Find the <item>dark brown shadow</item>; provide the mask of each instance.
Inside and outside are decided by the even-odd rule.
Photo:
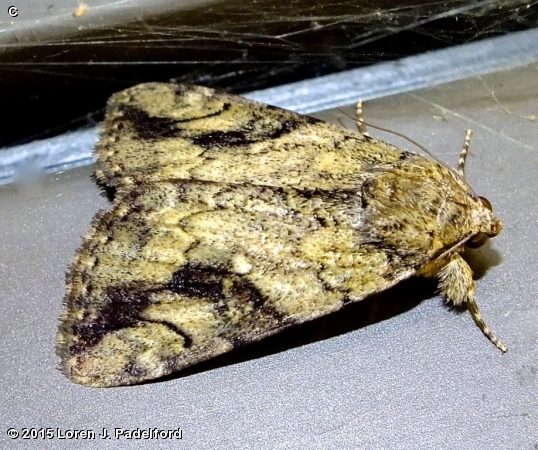
[[[477,249],[472,249],[466,248],[464,257],[470,266],[474,274],[473,278],[476,280],[482,278],[490,267],[498,266],[502,261],[501,254],[492,246],[492,242],[488,241],[485,245]]]

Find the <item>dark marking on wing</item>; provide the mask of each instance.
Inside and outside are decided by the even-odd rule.
[[[174,126],[177,122],[177,120],[161,117],[152,117],[146,112],[130,105],[121,105],[119,109],[123,114],[116,120],[121,121],[127,121],[132,125],[133,129],[139,137],[145,140],[149,140],[162,138],[173,137],[177,135],[178,131]]]
[[[78,322],[72,325],[73,334],[78,337],[77,342],[71,346],[70,351],[73,354],[79,353],[85,349],[96,345],[106,334],[125,328],[136,326],[143,322],[152,323],[157,323],[165,326],[183,338],[184,342],[184,347],[188,348],[192,343],[192,338],[172,323],[162,320],[153,320],[142,317],[141,312],[151,303],[150,294],[163,291],[165,288],[155,289],[151,289],[142,291],[130,286],[121,286],[117,287],[109,287],[106,291],[106,306],[100,311],[97,318],[89,321],[87,316],[85,321]]]
[[[298,121],[294,119],[289,119],[280,123],[280,127],[274,127],[264,130],[256,129],[254,122],[250,121],[237,130],[223,131],[217,130],[191,137],[194,144],[205,148],[220,147],[236,147],[247,146],[255,143],[273,140],[278,138],[283,135],[288,134],[302,125],[304,125],[304,121]]]
[[[302,197],[306,199],[318,198],[326,202],[331,201],[334,203],[341,203],[348,202],[353,198],[360,199],[359,189],[317,189],[301,188],[303,189],[294,188],[293,192]]]
[[[106,305],[100,312],[98,317],[89,321],[83,321],[75,323],[72,327],[73,334],[78,337],[77,342],[70,348],[71,354],[78,353],[83,349],[96,345],[106,334],[119,329],[133,326],[140,320],[139,315],[140,311],[146,307],[149,303],[148,293],[122,287],[109,287],[106,291],[107,300]]]
[[[234,300],[243,303],[250,303],[254,308],[259,310],[266,309],[269,299],[261,293],[257,287],[247,278],[233,272],[227,268],[220,265],[200,265],[193,263],[188,263],[173,274],[171,281],[163,287],[177,294],[196,297],[204,297],[212,299],[217,305],[219,312],[222,312],[227,309],[227,301]],[[224,289],[224,283],[225,279],[231,281],[228,287]],[[275,315],[276,311],[272,311],[270,315]]]
[[[222,267],[216,266],[202,266],[191,263],[188,263],[173,274],[171,281],[165,285],[165,288],[175,293],[195,297],[205,297],[210,298],[216,301],[223,299],[224,295],[222,291],[222,284],[223,278],[229,276],[230,272]]]
[[[181,336],[184,340],[183,345],[186,349],[192,346],[193,340],[190,336],[174,324],[164,320],[146,319],[142,319],[146,322],[158,324],[162,325],[166,327],[175,333]]]
[[[323,217],[320,216],[316,214],[314,215],[314,219],[318,222],[321,227],[326,227],[327,225],[327,220]]]
[[[175,119],[164,117],[159,117],[151,116],[145,111],[130,105],[120,105],[119,109],[123,114],[116,119],[119,123],[126,121],[130,123],[138,137],[145,140],[155,140],[161,138],[181,137],[183,132],[181,128],[176,125],[194,121],[201,119],[205,119],[219,115],[231,107],[231,103],[224,103],[222,109],[211,113],[199,116],[191,117],[187,119]]]
[[[269,329],[283,326],[284,315],[271,305],[270,299],[263,295],[253,282],[245,276],[236,273],[221,265],[204,265],[192,263],[188,263],[173,274],[172,280],[164,288],[181,295],[210,298],[215,304],[216,309],[221,316],[226,317],[229,311],[238,311],[249,310],[242,307],[249,305],[251,309],[242,317],[242,327],[226,327],[219,335],[233,342],[248,330]],[[247,341],[252,341],[251,337]]]

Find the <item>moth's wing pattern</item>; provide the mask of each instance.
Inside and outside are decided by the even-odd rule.
[[[360,192],[346,190],[318,191],[177,180],[142,186],[129,193],[110,211],[102,213],[95,219],[90,233],[77,253],[68,280],[67,307],[60,330],[59,345],[63,371],[73,380],[87,385],[106,386],[136,383],[172,372],[271,334],[287,326],[326,314],[388,287],[409,276],[432,255],[427,248],[413,252],[386,251],[390,243],[382,243],[372,234],[361,231],[360,224],[369,220],[369,210],[358,206],[364,199]]]
[[[311,320],[394,285],[478,231],[484,218],[477,214],[472,191],[462,179],[438,163],[353,132],[294,113],[214,91],[206,88],[152,83],[114,94],[109,103],[104,130],[97,146],[96,178],[101,185],[118,192],[112,210],[98,214],[74,259],[67,281],[66,304],[57,340],[62,372],[78,383],[95,386],[133,384],[167,374],[271,334],[293,324]]]
[[[158,83],[148,83],[131,88],[113,95],[109,101],[103,131],[96,149],[97,160],[96,177],[99,183],[106,188],[125,191],[138,184],[170,179],[187,179],[234,183],[241,182],[275,186],[294,186],[327,189],[334,188],[352,188],[357,186],[357,177],[372,164],[396,161],[402,156],[402,151],[390,145],[328,123],[292,112],[203,87]]]

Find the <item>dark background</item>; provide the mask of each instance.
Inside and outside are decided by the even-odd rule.
[[[264,88],[359,67],[535,27],[538,23],[538,7],[528,2],[515,1],[493,2],[448,1],[444,2],[359,0],[353,1],[266,0],[260,1],[227,0],[159,17],[140,16],[122,26],[97,27],[53,38],[14,38],[0,49],[0,101],[4,108],[0,147],[41,139],[100,121],[104,105],[111,93],[141,82],[170,80],[217,87],[238,93]]]

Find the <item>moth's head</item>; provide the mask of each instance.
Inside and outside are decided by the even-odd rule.
[[[502,228],[502,224],[500,220],[494,216],[491,204],[486,198],[478,196],[474,199],[477,203],[480,218],[479,221],[480,226],[478,232],[468,240],[467,240],[465,245],[470,248],[478,248],[484,245],[488,239],[498,235]]]

